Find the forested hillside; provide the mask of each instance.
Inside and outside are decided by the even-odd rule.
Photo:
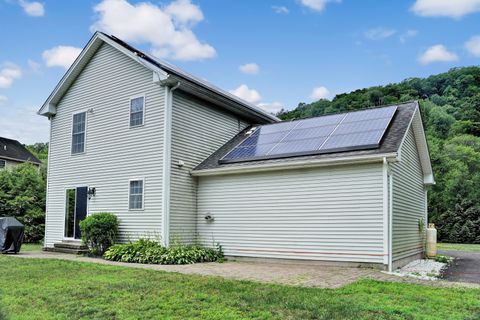
[[[337,95],[332,101],[322,100],[309,104],[300,103],[296,109],[286,112],[280,112],[279,117],[285,120],[307,118],[321,115],[413,100],[419,100],[431,155],[436,182],[429,194],[429,203],[430,221],[436,223],[441,241],[480,243],[480,67],[454,68],[448,72],[422,79],[418,78],[406,79],[400,83],[363,89],[344,94]]]

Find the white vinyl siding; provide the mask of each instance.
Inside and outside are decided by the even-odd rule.
[[[393,225],[392,239],[393,251],[393,261],[404,258],[423,252],[424,248],[424,238],[425,230],[420,231],[418,223],[420,219],[425,220],[425,195],[422,170],[419,159],[413,131],[410,128],[401,149],[401,161],[392,165],[393,181],[393,201],[392,205]],[[426,225],[426,220],[423,224]]]
[[[57,114],[51,119],[51,133],[48,180],[46,238],[45,245],[49,247],[63,239],[65,208],[65,189],[79,186],[96,187],[96,195],[88,201],[89,213],[106,211],[116,213],[120,222],[120,240],[125,241],[147,236],[157,236],[161,233],[162,219],[162,179],[164,104],[164,89],[152,82],[152,72],[108,44],[104,44],[98,50],[67,92],[58,105]],[[72,114],[83,110],[87,107],[93,110],[87,113],[87,152],[79,157],[71,157],[71,136]],[[130,113],[129,104],[130,98],[143,93],[148,104],[148,118],[141,130],[131,130],[129,126]],[[129,181],[136,177],[145,177],[144,188],[148,191],[144,195],[144,211],[129,211]]]
[[[233,256],[302,259],[383,264],[386,253],[384,249],[383,173],[382,163],[374,163],[317,168],[199,177],[197,230],[203,242],[208,245],[218,242],[223,246],[226,255]],[[205,220],[205,215],[211,215],[214,219],[213,223]]]
[[[171,180],[170,221],[170,237],[172,241],[190,241],[196,233],[196,180],[190,175],[190,171],[247,126],[247,123],[213,105],[175,91],[173,98],[172,123],[172,157]],[[185,164],[181,167],[177,166],[180,160]]]

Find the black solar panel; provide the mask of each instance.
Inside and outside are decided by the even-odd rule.
[[[372,109],[295,121],[278,123],[269,125],[260,126],[243,141],[221,159],[219,163],[226,163],[278,158],[305,155],[365,149],[378,148],[381,140],[396,111],[396,106]]]

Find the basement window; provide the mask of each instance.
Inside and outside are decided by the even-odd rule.
[[[132,210],[143,210],[144,206],[144,180],[142,179],[137,179],[135,180],[130,180],[129,185],[129,209]]]
[[[0,170],[5,169],[6,165],[6,161],[5,160],[1,160],[0,158]]]
[[[144,124],[144,115],[145,97],[143,96],[139,96],[130,99],[130,127],[134,127],[141,126]]]

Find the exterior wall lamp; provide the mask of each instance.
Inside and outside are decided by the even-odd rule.
[[[88,188],[87,192],[88,198],[89,200],[96,195],[96,189],[95,187],[92,187]]]

